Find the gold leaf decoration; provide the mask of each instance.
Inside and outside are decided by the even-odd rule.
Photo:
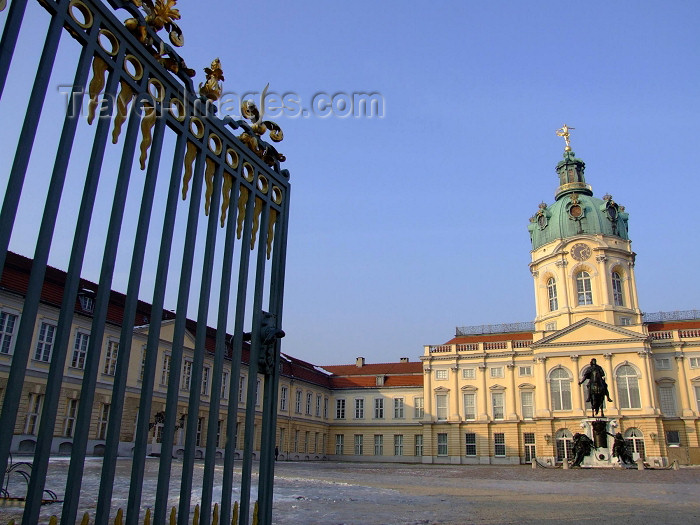
[[[255,249],[255,243],[256,237],[259,227],[259,221],[263,206],[263,202],[262,199],[256,197],[255,202],[254,215],[252,232],[251,239],[251,250]]]
[[[243,117],[251,122],[252,126],[246,128],[254,132],[252,133],[245,131],[237,138],[242,142],[255,154],[259,157],[269,166],[273,166],[278,162],[283,162],[287,159],[283,154],[279,153],[273,146],[264,144],[259,140],[268,130],[270,133],[270,139],[274,142],[280,142],[283,138],[283,132],[279,125],[271,121],[263,121],[261,113],[253,101],[249,100],[244,100],[241,105],[241,113]],[[267,91],[267,85],[263,92]]]
[[[114,120],[114,126],[112,140],[113,144],[116,144],[121,131],[122,123],[126,120],[127,110],[129,105],[134,97],[134,93],[130,86],[127,82],[123,81],[121,83],[121,89],[117,99],[117,114]]]
[[[274,208],[270,208],[270,215],[268,228],[267,243],[267,258],[269,261],[271,254],[272,247],[274,236],[274,229],[277,218],[277,212]]]
[[[88,106],[88,124],[92,124],[98,104],[98,98],[105,86],[105,73],[108,68],[107,64],[103,59],[98,56],[95,56],[92,63],[93,77],[90,82],[88,90],[90,98]]]
[[[147,158],[147,154],[152,142],[152,130],[157,117],[157,113],[155,107],[144,103],[144,110],[146,114],[141,123],[142,139],[140,147],[141,154],[139,158],[141,170],[145,170],[145,162]]]
[[[226,216],[230,201],[231,192],[233,184],[233,176],[227,172],[224,172],[223,178],[222,191],[222,199],[221,212],[220,223],[222,228],[225,224]]]
[[[241,185],[240,188],[240,192],[238,201],[237,230],[237,237],[240,241],[242,232],[245,215],[245,209],[249,194],[248,190],[245,186]]]
[[[213,191],[214,172],[215,172],[216,165],[213,160],[207,158],[205,162],[205,176],[204,178],[206,186],[205,195],[205,215],[209,216],[209,213]]]
[[[191,141],[187,141],[187,145],[184,160],[184,172],[183,176],[182,199],[185,200],[187,196],[188,187],[192,176],[193,170],[193,163],[195,159],[197,153],[197,149],[195,145]]]
[[[215,101],[219,99],[223,90],[223,86],[220,82],[225,81],[219,58],[216,58],[211,64],[211,68],[205,68],[204,71],[206,75],[206,79],[204,83],[200,83],[199,88],[199,93],[210,100]]]

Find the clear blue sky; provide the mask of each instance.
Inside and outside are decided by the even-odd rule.
[[[700,308],[698,225],[698,122],[700,115],[700,4],[694,1],[480,2],[283,2],[248,3],[221,1],[179,2],[186,43],[180,53],[198,72],[219,56],[226,76],[225,89],[238,93],[268,89],[281,93],[295,92],[307,107],[315,93],[379,92],[385,102],[383,118],[278,117],[286,136],[279,148],[286,156],[293,186],[285,306],[283,351],[320,365],[350,363],[357,355],[376,363],[420,356],[423,345],[448,341],[457,325],[528,321],[534,318],[533,284],[528,269],[530,244],[526,224],[542,200],[551,204],[558,180],[554,171],[565,144],[554,132],[565,123],[573,127],[572,148],[587,164],[586,177],[598,198],[609,192],[629,213],[641,307],[645,312]],[[34,249],[13,238],[13,248],[30,256]],[[114,288],[125,290],[125,279],[118,275]],[[51,262],[62,265],[59,247]],[[86,268],[87,276],[96,279],[97,271]]]

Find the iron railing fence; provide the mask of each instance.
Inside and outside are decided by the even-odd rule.
[[[28,235],[16,222],[20,198],[38,184],[28,165],[35,156],[54,155],[45,204],[33,203],[42,220],[35,234],[33,265],[22,310],[0,418],[0,476],[4,475],[20,406],[44,279],[62,198],[66,198],[66,178],[73,168],[70,156],[77,150],[76,137],[91,126],[95,127],[88,162],[80,176],[84,184],[78,210],[40,420],[40,429],[54,429],[80,278],[86,257],[101,259],[100,270],[61,517],[62,525],[76,523],[81,484],[110,295],[116,270],[129,274],[104,450],[104,457],[95,521],[108,524],[129,365],[132,355],[133,322],[142,281],[147,269],[154,277],[151,323],[149,327],[125,522],[138,524],[161,321],[168,282],[178,289],[159,473],[154,506],[154,523],[164,523],[166,518],[187,311],[193,288],[199,293],[192,385],[201,383],[209,304],[218,310],[212,392],[221,389],[223,354],[232,353],[231,385],[238,384],[245,327],[250,329],[249,377],[264,376],[263,433],[259,478],[260,523],[271,523],[275,419],[285,261],[290,188],[288,172],[279,167],[284,157],[262,137],[268,129],[273,142],[283,138],[278,125],[263,120],[252,103],[242,107],[244,119],[218,118],[213,102],[220,95],[223,73],[217,58],[206,71],[207,77],[196,90],[192,71],[174,49],[184,43],[174,2],[109,0],[109,6],[97,0],[38,0],[51,17],[27,105],[24,109],[18,144],[10,163],[0,168],[7,184],[0,214],[0,270],[4,265],[12,237]],[[0,46],[0,102],[16,98],[19,93],[6,87],[11,63],[22,58],[15,50],[29,0],[11,0],[0,16],[7,16]],[[52,73],[58,67],[73,78],[63,123],[55,123],[59,141],[50,146],[37,133]],[[190,519],[199,391],[193,387],[189,400],[177,523],[184,525]],[[23,521],[36,524],[49,463],[53,431],[38,432]],[[255,419],[255,380],[249,381],[242,467],[240,523],[249,523]],[[220,405],[217,395],[211,398],[201,503],[201,523],[208,524],[212,513],[215,443]],[[221,507],[221,522],[230,522],[237,409],[237,396],[229,396]],[[134,157],[145,174],[134,235],[122,235]],[[110,191],[111,203],[96,203],[105,168],[109,138],[122,144],[114,187]],[[88,233],[93,222],[105,212],[109,219],[102,255],[87,253]],[[77,45],[81,51],[72,71],[54,61],[60,45]],[[163,221],[157,260],[153,265],[145,256],[149,232]],[[169,275],[175,234],[185,236],[179,275]],[[190,200],[180,231],[176,222],[178,195]],[[207,217],[204,242],[197,239],[201,208]],[[169,173],[166,195],[156,192],[156,181]],[[132,254],[127,267],[118,267],[117,250]],[[163,153],[165,140],[175,143],[170,161]],[[215,255],[223,240],[223,262],[215,268]],[[236,290],[235,307],[229,312],[231,286]],[[171,34],[168,43],[157,32],[164,28]],[[87,99],[87,123],[80,112]],[[227,325],[233,326],[230,341],[226,341]],[[122,23],[117,11],[130,17]],[[154,209],[165,211],[155,218]]]

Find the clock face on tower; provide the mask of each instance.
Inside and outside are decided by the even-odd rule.
[[[591,256],[591,248],[583,243],[577,243],[572,246],[571,250],[571,254],[572,258],[578,261],[583,261],[587,259]]]

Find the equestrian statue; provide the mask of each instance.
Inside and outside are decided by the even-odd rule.
[[[588,380],[587,389],[587,396],[586,401],[591,403],[592,411],[592,417],[597,417],[599,412],[601,417],[605,417],[604,412],[604,400],[612,401],[609,395],[608,387],[605,378],[605,373],[602,367],[598,365],[594,357],[590,363],[590,367],[586,370],[578,384],[581,385],[584,381]]]

